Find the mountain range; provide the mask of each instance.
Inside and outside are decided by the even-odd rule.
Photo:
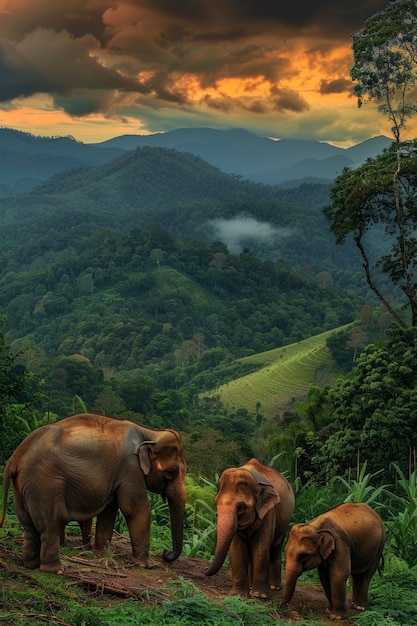
[[[346,149],[340,148],[325,142],[302,140],[278,140],[257,136],[243,129],[234,129],[228,131],[202,128],[200,129],[180,129],[168,132],[149,135],[125,135],[94,145],[106,148],[129,150],[142,146],[173,148],[182,152],[189,152],[214,165],[224,172],[239,175],[254,181],[269,184],[281,184],[289,181],[310,182],[305,179],[320,179],[320,182],[329,182],[342,172],[344,167],[354,168],[361,164],[369,157],[376,156],[392,142],[386,136],[378,136]]]
[[[14,195],[30,191],[59,172],[81,165],[102,165],[138,147],[162,147],[190,153],[199,157],[223,171],[252,181],[275,185],[296,186],[304,182],[318,182],[329,183],[346,167],[357,167],[369,157],[374,157],[392,142],[388,137],[378,136],[346,149],[340,148],[325,142],[297,140],[276,140],[255,135],[243,129],[225,131],[207,128],[193,129],[179,129],[168,132],[148,135],[123,135],[100,143],[86,144],[69,137],[41,137],[7,128],[0,128],[0,196]]]

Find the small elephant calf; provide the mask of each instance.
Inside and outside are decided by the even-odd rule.
[[[344,503],[319,516],[309,524],[295,524],[291,529],[285,549],[286,559],[286,584],[283,605],[291,601],[297,580],[302,572],[317,567],[321,582],[329,603],[330,619],[343,619],[347,617],[346,593],[346,583],[350,575],[352,576],[352,607],[363,611],[367,604],[369,584],[381,561],[385,540],[385,532],[383,522],[377,513],[365,503]]]
[[[269,598],[270,589],[279,589],[281,585],[281,557],[283,541],[294,509],[294,495],[291,487],[285,478],[277,471],[271,467],[265,466],[254,458],[242,467],[225,469],[219,480],[219,490],[215,500],[217,511],[217,544],[214,558],[205,575],[213,575],[221,568],[230,547],[230,555],[232,575],[232,585],[231,594],[250,595],[257,598]]]

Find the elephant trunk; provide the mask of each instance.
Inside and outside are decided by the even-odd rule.
[[[230,546],[232,540],[237,530],[237,517],[235,511],[230,507],[221,510],[219,506],[218,510],[217,533],[217,537],[215,554],[212,562],[206,570],[205,573],[206,576],[211,576],[217,573],[220,568],[223,564]]]
[[[281,606],[289,603],[293,596],[298,578],[302,572],[301,568],[297,568],[293,569],[286,568],[285,575],[285,590],[283,598],[281,604]]]
[[[164,561],[172,562],[180,556],[183,545],[183,532],[185,513],[185,490],[183,477],[180,474],[176,479],[172,480],[166,490],[166,495],[168,502],[170,513],[171,526],[172,544],[172,551],[165,550],[163,554]]]

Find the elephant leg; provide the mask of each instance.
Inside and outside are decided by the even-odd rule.
[[[37,569],[40,565],[40,559],[41,539],[39,533],[32,527],[24,526],[23,545],[23,549],[22,553],[23,563],[24,567],[31,569]]]
[[[230,556],[232,575],[232,587],[229,595],[235,595],[248,596],[250,591],[249,574],[249,556],[247,543],[237,535],[235,535],[230,545]]]
[[[91,548],[92,544],[92,528],[93,518],[90,518],[79,523],[80,529],[81,530],[83,547]]]
[[[332,600],[330,580],[328,567],[320,567],[319,565],[318,569],[319,577],[328,602],[329,609],[331,610],[332,606]]]
[[[358,610],[365,610],[367,606],[368,592],[370,582],[374,573],[375,572],[371,570],[362,574],[356,575],[352,575],[352,607]]]
[[[105,508],[102,512],[97,515],[95,539],[93,551],[103,556],[111,540],[118,507],[116,503],[112,503]],[[92,517],[90,519],[82,523],[81,528],[82,528],[83,542],[85,538],[85,533],[89,531],[91,534]]]
[[[269,576],[269,583],[270,589],[277,590],[281,589],[282,585],[281,583],[282,569],[282,549],[284,537],[282,539],[277,545],[272,547],[270,551]]]
[[[270,544],[265,542],[262,537],[258,537],[258,539],[253,542],[251,549],[251,570],[252,574],[251,579],[251,596],[263,599],[268,599],[270,595],[269,573],[270,569]],[[262,538],[262,542],[258,540]]]
[[[40,536],[41,543],[40,552],[40,571],[45,572],[62,574],[63,570],[60,558],[60,539],[62,531],[60,527],[47,528]]]
[[[349,570],[336,570],[336,567],[329,568],[328,576],[330,583],[330,593],[331,597],[330,606],[330,617],[333,619],[342,619],[347,618],[346,587],[347,580],[350,574]],[[325,568],[320,568],[325,573]],[[320,578],[322,580],[321,575]]]
[[[118,495],[118,505],[126,520],[132,547],[132,562],[141,567],[149,567],[150,530],[151,516],[151,510],[149,500],[145,491],[138,503],[138,494],[133,497],[125,497],[122,495]]]

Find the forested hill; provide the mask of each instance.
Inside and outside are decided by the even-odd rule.
[[[91,408],[106,387],[102,376],[117,380],[109,384],[114,391],[121,382],[129,388],[127,405],[147,416],[146,402],[151,396],[150,388],[183,390],[191,394],[216,386],[236,376],[235,358],[283,346],[353,321],[359,314],[364,300],[343,249],[335,246],[321,212],[329,194],[326,186],[302,186],[295,190],[280,190],[227,175],[194,156],[168,149],[142,148],[126,154],[101,167],[79,167],[60,174],[31,193],[1,200],[0,309],[5,316],[6,337],[16,349],[25,347],[22,357],[25,367],[44,377],[50,410],[61,415],[70,414],[73,397],[80,396]],[[349,292],[345,289],[350,283],[356,287]],[[344,290],[333,286],[340,280]]]
[[[70,137],[41,137],[8,128],[0,128],[0,195],[13,195],[17,193],[27,192],[56,173],[70,168],[80,164],[102,164],[120,155],[123,151],[115,146],[99,147],[82,143]]]
[[[360,271],[352,271],[350,246],[337,247],[322,214],[322,209],[328,200],[328,188],[324,185],[307,185],[285,190],[244,180],[224,173],[195,156],[169,149],[144,147],[125,154],[102,166],[80,166],[58,174],[29,194],[0,199],[0,218],[4,251],[15,249],[18,244],[24,244],[23,258],[29,263],[49,247],[52,232],[54,250],[65,248],[69,239],[76,250],[83,239],[100,230],[111,229],[125,234],[150,222],[156,223],[173,233],[210,243],[221,239],[233,253],[248,247],[264,259],[282,259],[288,268],[296,271],[305,268],[317,275],[327,271],[333,284],[360,290],[362,277]]]
[[[343,149],[324,142],[293,140],[274,141],[268,138],[255,135],[242,129],[218,130],[211,128],[179,129],[167,132],[148,135],[131,135],[116,137],[99,144],[85,144],[70,137],[48,136],[44,137],[3,127],[0,131],[0,196],[7,196],[29,191],[55,174],[80,164],[101,165],[128,151],[145,146],[157,148],[169,148],[194,154],[227,173],[235,173],[256,182],[275,184],[291,181],[290,186],[294,187],[304,182],[321,182],[330,183],[342,170],[344,166],[355,167],[379,153],[391,143],[387,137],[374,137],[348,149]]]
[[[220,243],[208,247],[201,243],[177,238],[157,225],[134,231],[129,235],[107,232],[80,239],[68,235],[67,246],[57,250],[52,232],[48,244],[30,264],[24,262],[24,246],[20,246],[9,261],[7,270],[0,273],[0,308],[6,315],[5,331],[14,348],[26,347],[23,357],[26,366],[45,376],[53,411],[60,411],[65,389],[66,407],[74,395],[80,395],[89,407],[102,389],[102,372],[122,374],[129,379],[128,372],[140,371],[156,381],[159,387],[176,389],[192,385],[194,390],[207,389],[226,381],[225,373],[214,379],[209,372],[221,363],[233,362],[235,358],[284,345],[352,321],[358,316],[362,302],[350,294],[328,288],[289,273],[280,264],[261,260],[249,251],[231,256]],[[137,381],[135,394],[142,393]],[[1,262],[4,269],[5,255],[2,251]]]

